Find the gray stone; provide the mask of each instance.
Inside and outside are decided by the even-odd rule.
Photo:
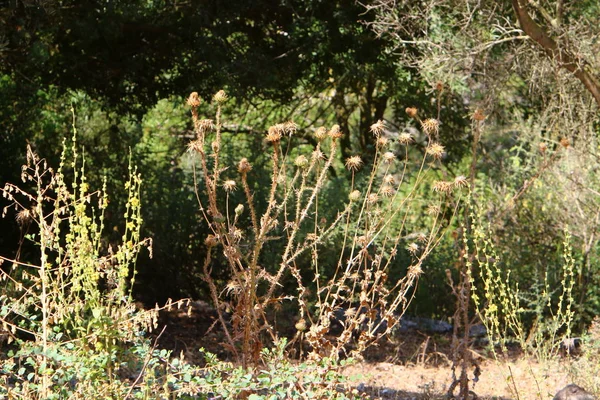
[[[554,400],[596,400],[594,396],[581,387],[574,384],[569,384],[561,390],[555,395]]]

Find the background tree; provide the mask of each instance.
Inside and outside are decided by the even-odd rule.
[[[413,66],[428,82],[445,81],[453,93],[459,94],[470,108],[485,110],[486,118],[478,166],[483,184],[478,193],[478,201],[488,206],[488,214],[506,270],[518,271],[522,286],[532,288],[547,274],[558,280],[556,268],[560,264],[561,232],[571,230],[580,250],[579,288],[581,299],[599,298],[600,293],[590,290],[590,282],[595,281],[596,268],[588,262],[598,255],[596,201],[593,186],[598,174],[591,172],[589,165],[598,165],[598,138],[600,120],[598,110],[598,77],[600,73],[599,10],[597,2],[514,0],[510,3],[439,0],[410,2],[382,0],[365,5],[366,11],[377,14],[371,26],[380,37],[387,37],[395,44],[392,48],[402,64]],[[583,300],[579,303],[581,320],[588,320],[598,312],[596,308]],[[559,143],[568,146],[567,155],[559,161],[552,160],[549,152],[559,148]]]

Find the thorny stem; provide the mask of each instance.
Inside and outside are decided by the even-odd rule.
[[[289,262],[288,260],[288,256],[291,250],[292,244],[298,231],[302,221],[307,217],[308,211],[311,207],[318,193],[322,187],[325,179],[336,153],[337,147],[337,141],[332,139],[329,157],[319,176],[309,199],[305,205],[298,221],[295,225],[290,236],[282,257],[282,261],[278,271],[274,279],[271,283],[263,302],[263,306],[266,306],[268,300],[272,297],[273,293],[285,270]]]

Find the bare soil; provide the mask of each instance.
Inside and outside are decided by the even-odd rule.
[[[356,391],[364,394],[365,398],[380,399],[444,399],[453,378],[450,345],[452,335],[429,335],[415,331],[400,335],[369,349],[363,360],[345,368],[344,373],[351,381]],[[481,375],[477,382],[473,382],[473,392],[479,399],[513,399],[518,400],[551,399],[557,391],[573,380],[569,377],[567,365],[574,360],[567,358],[540,363],[529,359],[515,349],[498,361],[482,347],[471,350],[481,366]],[[188,361],[198,364],[203,362],[198,349],[202,347],[226,360],[229,355],[223,346],[224,338],[216,319],[216,313],[209,307],[194,307],[193,312],[188,316],[186,310],[176,310],[162,314],[160,322],[166,329],[158,340],[158,347],[173,350],[174,354],[183,353]],[[469,378],[473,380],[473,371],[469,371]],[[155,335],[161,331],[160,325]]]

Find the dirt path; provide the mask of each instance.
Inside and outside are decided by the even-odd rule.
[[[365,355],[365,361],[360,362],[346,368],[345,373],[353,382],[353,386],[371,398],[394,399],[442,399],[452,381],[451,364],[449,360],[451,335],[427,335],[420,332],[413,332],[404,334],[369,349]],[[510,355],[506,361],[499,362],[488,356],[484,348],[474,349],[474,354],[480,363],[481,375],[473,390],[480,399],[550,400],[556,392],[569,383],[576,383],[585,386],[584,382],[579,382],[577,377],[569,376],[568,370],[577,370],[569,367],[575,360],[571,358],[563,358],[543,363],[531,361],[519,354],[518,350],[509,351]],[[189,362],[203,362],[197,348],[203,347],[221,357],[227,356],[222,345],[224,339],[218,328],[209,329],[217,318],[208,306],[189,317],[186,312],[179,310],[164,316],[163,321],[169,328],[161,338],[160,345],[177,353],[184,351]],[[471,370],[469,378],[474,378]]]
[[[402,365],[386,362],[371,363],[367,362],[362,362],[346,368],[345,375],[354,381],[359,389],[365,389],[369,394],[382,398],[407,399],[431,399],[442,398],[452,381],[452,372],[450,366]],[[555,361],[542,364],[528,361],[524,359],[508,362],[482,361],[482,373],[474,388],[475,393],[482,399],[519,399],[524,400],[545,399],[551,399],[557,391],[570,382],[566,369]],[[509,378],[512,374],[515,380]]]

